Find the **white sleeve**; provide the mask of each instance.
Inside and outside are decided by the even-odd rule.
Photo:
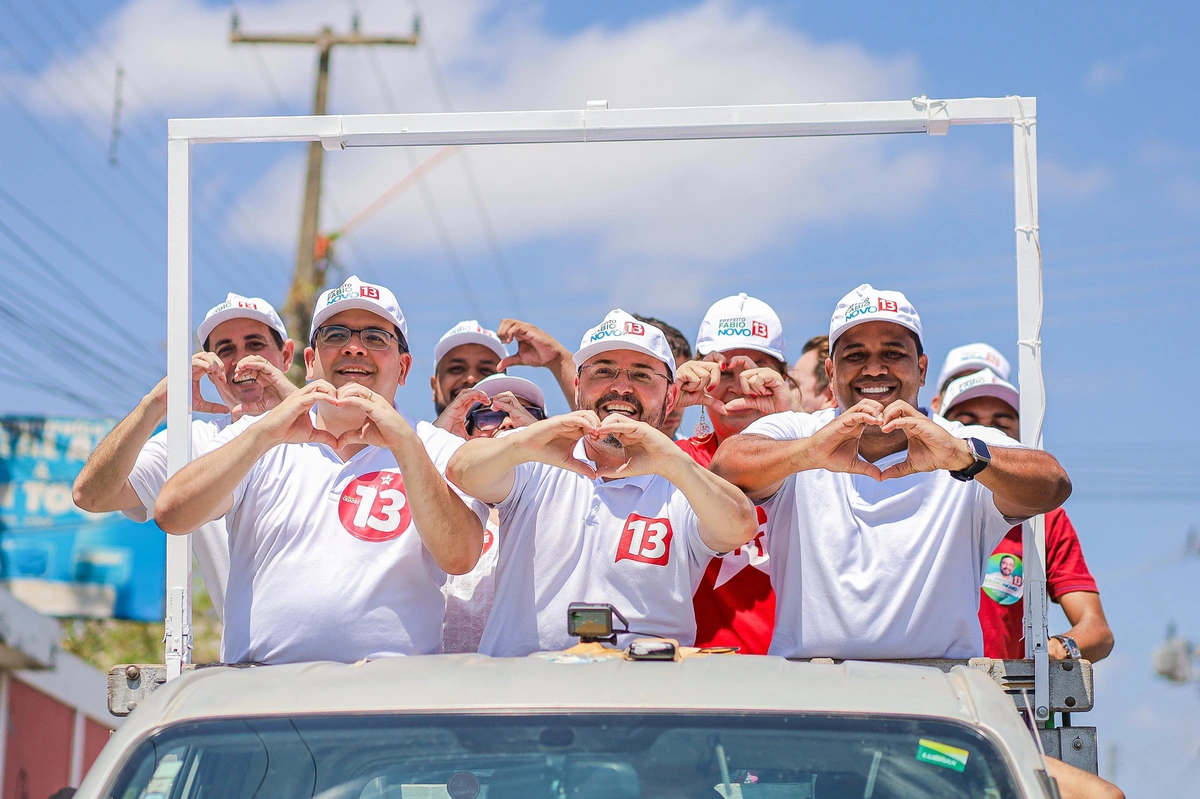
[[[790,411],[786,411],[766,416],[754,422],[743,431],[744,434],[765,436],[777,440],[797,440],[811,435],[813,431],[811,421],[812,415],[803,413]]]
[[[139,453],[128,478],[130,484],[141,502],[141,506],[123,510],[125,516],[136,522],[144,522],[153,517],[155,501],[167,479],[167,431],[164,429],[150,438]]]
[[[462,491],[458,486],[446,479],[446,467],[452,455],[466,442],[453,434],[430,425],[430,430],[426,432],[426,450],[440,475],[452,490],[475,514],[485,527],[489,519],[490,509],[486,504]]]
[[[955,437],[961,439],[976,438],[981,440],[990,447],[1027,448],[1023,443],[1011,438],[996,428],[979,425],[963,425],[959,423],[949,423],[947,430]]]
[[[202,451],[193,451],[193,459],[197,459],[218,449],[231,441],[243,432],[252,424],[259,420],[262,416],[244,417],[236,422],[229,425],[212,439]],[[256,469],[266,456],[265,455],[254,463],[233,491],[233,510],[239,505],[244,497],[247,487],[255,473]]]

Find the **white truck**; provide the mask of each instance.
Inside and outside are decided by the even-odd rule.
[[[642,662],[567,652],[516,658],[450,655],[387,659],[350,665],[327,662],[247,668],[201,667],[153,691],[114,735],[76,795],[76,799],[200,799],[204,797],[319,797],[323,799],[436,799],[705,797],[783,799],[890,799],[897,797],[1005,799],[1053,797],[1041,755],[1011,698],[977,664],[948,667],[858,662],[795,662],[768,656],[715,655],[663,662]]]
[[[712,796],[812,799],[834,797],[1054,797],[1039,750],[1096,772],[1095,729],[1069,726],[1070,715],[1092,707],[1091,669],[1086,661],[1050,662],[1047,651],[1044,534],[1040,517],[1025,525],[1025,661],[882,663],[791,662],[777,657],[715,655],[660,663],[558,653],[511,659],[453,655],[418,657],[348,665],[325,663],[247,668],[190,665],[190,550],[186,536],[169,539],[164,666],[118,666],[110,675],[110,707],[121,716],[136,708],[99,758],[76,796],[122,799],[281,796],[363,799],[499,799],[503,797],[608,798]],[[171,120],[168,147],[168,264],[169,470],[175,472],[189,461],[191,389],[191,147],[204,143],[309,141],[332,151],[359,146],[451,145],[923,133],[943,136],[955,125],[1002,124],[1013,129],[1022,440],[1040,448],[1045,399],[1040,363],[1042,305],[1037,193],[1035,100],[1021,97],[932,100],[922,97],[907,101],[693,108],[611,109],[601,100],[578,110],[238,119]]]

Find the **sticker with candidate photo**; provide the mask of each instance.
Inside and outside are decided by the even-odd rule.
[[[994,553],[988,561],[986,574],[982,586],[984,593],[1001,605],[1011,605],[1019,601],[1023,595],[1023,571],[1021,558],[1011,553]]]

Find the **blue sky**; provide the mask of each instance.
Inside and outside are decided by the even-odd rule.
[[[1172,619],[1183,634],[1200,640],[1200,558],[1182,553],[1186,530],[1200,523],[1200,473],[1190,455],[1200,436],[1174,419],[1163,385],[1188,398],[1200,389],[1197,371],[1177,360],[1194,346],[1200,281],[1200,146],[1195,141],[1196,10],[1179,4],[1066,3],[1030,8],[1027,16],[960,3],[899,4],[622,2],[522,4],[448,0],[421,9],[429,47],[337,51],[329,107],[339,113],[479,109],[576,108],[595,98],[619,107],[1024,94],[1038,97],[1041,225],[1045,272],[1044,358],[1049,400],[1046,442],[1072,472],[1077,490],[1069,505],[1118,639],[1115,655],[1097,668],[1098,709],[1076,721],[1100,727],[1102,761],[1116,744],[1118,780],[1131,797],[1178,790],[1200,778],[1200,692],[1159,682],[1151,674],[1150,653]],[[709,302],[742,290],[774,304],[794,348],[824,329],[837,298],[862,281],[905,291],[922,313],[935,365],[951,345],[989,340],[1016,362],[1011,132],[1000,128],[955,129],[947,137],[476,148],[469,155],[524,315],[571,345],[612,306],[659,316],[693,335]],[[0,413],[124,414],[164,370],[165,119],[169,116],[224,116],[306,112],[315,58],[308,49],[229,46],[227,6],[185,0],[0,5],[0,298],[0,329],[19,345],[0,353]],[[426,387],[433,343],[455,321],[477,315],[486,326],[515,314],[457,156],[432,169],[427,184],[450,243],[442,245],[421,192],[410,190],[347,237],[337,253],[341,268],[395,287],[409,320],[417,366],[400,404],[419,417],[433,415]],[[196,148],[195,318],[231,290],[281,301],[293,263],[303,150],[295,146],[240,145]],[[244,31],[308,30],[326,22],[344,30],[355,7],[367,32],[405,32],[411,25],[412,3],[291,1],[239,5]],[[410,170],[404,152],[337,153],[327,158],[323,229],[336,230]],[[127,70],[116,167],[107,163],[117,60]],[[459,292],[453,262],[459,263],[474,296]]]

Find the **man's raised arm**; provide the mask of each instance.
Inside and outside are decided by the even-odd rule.
[[[593,479],[597,476],[591,466],[576,459],[573,454],[574,447],[582,436],[599,428],[599,419],[593,411],[578,411],[537,422],[510,434],[497,438],[479,438],[468,441],[458,449],[447,464],[446,477],[467,494],[492,505],[502,502],[512,492],[515,482],[514,469],[518,464],[537,461],[569,470]]]
[[[318,380],[291,394],[281,404],[227,443],[187,465],[166,482],[156,502],[155,519],[161,529],[170,534],[187,534],[229,511],[232,507],[234,491],[260,457],[276,445],[284,443],[325,443],[336,448],[338,440],[328,432],[312,427],[309,409],[320,400],[337,401],[337,391],[327,382]]]
[[[142,507],[142,501],[129,480],[141,452],[157,427],[166,418],[166,378],[163,378],[99,444],[79,474],[73,486],[73,500],[79,508],[92,512],[122,511]],[[200,379],[207,374],[227,402],[230,398],[225,396],[225,375],[222,363],[214,353],[196,353],[192,360],[193,386],[193,410],[205,413],[229,413],[228,407],[204,400],[200,391]]]

